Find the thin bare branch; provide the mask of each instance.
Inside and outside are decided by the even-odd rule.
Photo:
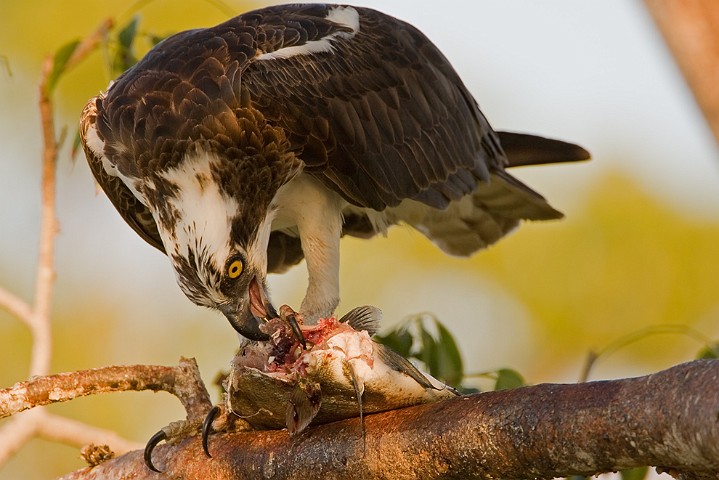
[[[711,338],[703,334],[690,326],[679,324],[660,324],[656,325],[651,325],[631,332],[621,337],[602,348],[596,351],[589,351],[579,379],[580,383],[588,380],[591,370],[600,359],[608,357],[614,353],[636,342],[658,335],[681,335],[694,340],[701,344],[706,348],[711,348],[712,342]]]
[[[30,440],[36,435],[36,418],[42,414],[41,410],[35,410],[12,418],[2,425],[0,429],[0,466],[6,462]]]
[[[31,321],[32,311],[30,307],[27,303],[4,288],[0,287],[0,307],[8,312],[19,320],[29,325]]]
[[[77,47],[67,62],[65,68],[66,71],[74,67],[88,56],[104,39],[107,35],[109,31],[114,25],[114,20],[111,18],[107,18],[101,23],[95,31],[83,39]]]
[[[54,267],[54,240],[58,230],[55,202],[56,190],[56,168],[59,145],[55,131],[53,106],[48,85],[53,66],[53,56],[48,56],[43,63],[39,91],[39,106],[41,117],[43,138],[42,187],[40,241],[35,287],[35,298],[29,323],[33,338],[33,343],[30,370],[30,375],[45,375],[49,373],[52,350],[50,316],[53,285],[55,276]],[[65,66],[65,70],[71,68],[93,51],[112,26],[112,21],[108,19],[101,24],[96,31],[82,40]]]
[[[53,68],[53,58],[49,55],[43,63],[41,81],[39,87],[40,98],[39,103],[43,136],[43,152],[41,190],[41,210],[40,243],[35,285],[35,297],[30,324],[33,340],[30,375],[44,375],[49,373],[52,349],[51,340],[50,313],[53,281],[55,276],[54,269],[54,240],[58,227],[55,211],[55,198],[56,184],[55,180],[58,149],[55,133],[53,108],[46,83]]]
[[[0,55],[0,63],[1,69],[5,71],[8,77],[13,77],[13,74],[10,63],[7,56],[5,55]]]
[[[38,428],[37,435],[47,439],[79,447],[82,447],[93,443],[97,445],[101,444],[108,445],[115,454],[123,454],[130,451],[140,449],[144,447],[144,445],[124,439],[115,432],[89,425],[75,420],[60,416],[49,414],[42,410],[43,413],[42,422],[38,422]]]
[[[156,391],[166,391],[176,396],[184,406],[189,419],[202,419],[212,406],[209,395],[202,381],[194,359],[182,359],[177,367],[140,365],[128,366],[113,366],[32,378],[24,382],[20,382],[9,388],[0,390],[0,419],[39,406],[66,401],[79,397],[106,392],[151,390]]]
[[[78,447],[83,447],[91,443],[108,445],[115,454],[121,454],[141,448],[141,444],[126,440],[114,432],[92,426],[70,419],[50,414],[43,409],[37,409],[19,415],[9,420],[0,431],[0,465],[7,461],[31,439],[36,436]]]

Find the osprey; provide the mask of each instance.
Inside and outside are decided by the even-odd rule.
[[[339,242],[343,234],[368,238],[400,222],[413,226],[450,255],[468,255],[500,239],[523,219],[544,220],[563,216],[538,194],[505,172],[507,166],[588,159],[588,152],[575,145],[528,135],[494,132],[448,60],[420,31],[405,22],[370,9],[343,5],[297,4],[258,9],[211,28],[188,30],[165,39],[84,107],[81,123],[82,144],[94,176],[122,217],[143,239],[169,256],[182,291],[196,304],[220,310],[239,333],[255,341],[268,338],[259,328],[260,319],[277,316],[267,292],[266,274],[283,271],[305,258],[309,284],[300,311],[308,322],[331,315],[339,303]]]

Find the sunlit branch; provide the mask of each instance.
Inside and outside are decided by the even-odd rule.
[[[0,419],[36,407],[71,400],[78,397],[107,392],[152,390],[152,391],[166,391],[176,396],[186,409],[189,418],[202,419],[212,406],[209,395],[200,376],[195,360],[182,358],[177,367],[144,365],[124,366],[114,366],[35,377],[0,391]]]

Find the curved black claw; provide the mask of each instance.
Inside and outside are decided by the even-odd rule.
[[[296,319],[295,315],[288,315],[287,320],[292,330],[295,337],[299,341],[303,348],[303,350],[307,348],[306,341],[299,325]]]
[[[211,454],[209,453],[208,442],[209,434],[212,433],[212,424],[214,420],[221,411],[220,407],[216,405],[209,411],[203,422],[202,427],[202,446],[205,453],[207,457],[212,458]]]
[[[160,442],[167,440],[167,435],[162,429],[155,434],[151,438],[146,445],[144,451],[144,462],[149,469],[153,471],[159,473],[163,473],[153,465],[151,456],[154,449]]]

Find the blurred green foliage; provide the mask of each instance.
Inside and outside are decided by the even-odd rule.
[[[460,387],[464,374],[462,358],[453,336],[449,331],[437,318],[430,314],[421,314],[409,318],[404,321],[396,328],[384,334],[378,334],[374,338],[406,358],[418,360],[432,376],[454,387]]]
[[[77,48],[80,43],[80,40],[72,40],[58,49],[53,58],[53,68],[49,75],[48,74],[47,87],[48,93],[52,93],[58,81],[65,70],[67,63]]]

